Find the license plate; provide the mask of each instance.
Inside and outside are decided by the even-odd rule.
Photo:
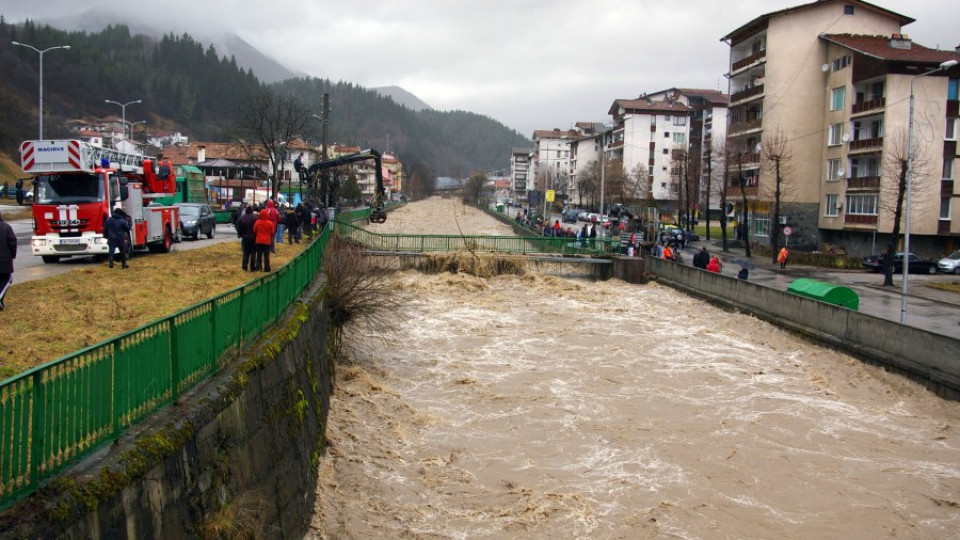
[[[75,245],[80,243],[80,239],[62,239],[60,242],[61,245]]]

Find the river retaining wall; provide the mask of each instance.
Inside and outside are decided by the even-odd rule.
[[[760,318],[811,337],[859,357],[907,375],[942,396],[951,399],[960,399],[960,362],[957,355],[960,350],[960,340],[833,305],[791,294],[787,292],[716,274],[658,258],[647,257],[643,259],[643,270],[665,284],[718,304],[748,312]]]
[[[303,538],[315,510],[317,467],[323,448],[328,407],[335,369],[328,348],[329,322],[320,280],[291,307],[276,326],[229,361],[209,380],[120,437],[114,444],[93,454],[57,479],[0,515],[0,530],[4,538]]]

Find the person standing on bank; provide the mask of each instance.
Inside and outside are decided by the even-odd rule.
[[[693,266],[697,268],[705,270],[706,269],[710,259],[709,253],[707,252],[706,247],[702,246],[693,257]]]
[[[253,228],[255,235],[255,241],[256,253],[254,266],[259,270],[266,272],[271,272],[270,262],[271,244],[275,236],[275,224],[266,211],[261,211],[258,218],[254,224]]]
[[[110,269],[114,267],[114,251],[118,248],[121,263],[123,269],[128,268],[125,241],[131,229],[131,225],[122,209],[114,207],[111,217],[106,220],[104,224],[104,233],[108,242],[108,261]]]
[[[242,258],[242,271],[257,271],[255,256],[254,257],[256,236],[254,230],[254,225],[257,219],[253,212],[253,207],[248,205],[242,211],[236,222],[237,234],[241,238]]]
[[[4,310],[4,297],[9,286],[13,281],[12,277],[14,269],[13,261],[16,257],[17,247],[17,239],[12,227],[0,217],[0,311]]]
[[[285,216],[284,217],[284,222],[287,233],[287,244],[300,243],[300,218],[294,209],[287,207]]]
[[[783,246],[778,254],[777,261],[780,265],[780,270],[785,270],[789,254],[787,247]]]

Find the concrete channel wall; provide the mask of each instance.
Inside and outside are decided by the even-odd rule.
[[[758,317],[814,338],[833,346],[911,377],[946,398],[960,399],[960,340],[796,295],[653,257],[646,257],[643,261],[644,271],[666,284],[718,304],[748,312]]]
[[[0,514],[0,538],[303,538],[313,515],[316,496],[316,468],[323,445],[334,366],[328,350],[328,318],[319,279],[258,342],[247,345],[210,380],[123,435],[116,443],[90,456],[56,480]]]

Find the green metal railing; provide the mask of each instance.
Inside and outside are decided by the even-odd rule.
[[[385,234],[374,233],[347,223],[338,223],[337,233],[351,239],[372,250],[406,253],[441,252],[455,252],[464,251],[494,253],[541,254],[564,255],[589,255],[608,254],[615,250],[619,250],[620,244],[609,239],[588,239],[583,241],[573,238],[498,236],[425,235]]]
[[[230,349],[255,339],[280,318],[286,309],[315,278],[330,236],[326,228],[307,249],[277,271],[171,315],[0,382],[0,507],[4,507],[35,490],[43,481],[57,474],[69,465],[116,438],[126,429],[179,397],[183,393],[215,372],[220,358]]]

